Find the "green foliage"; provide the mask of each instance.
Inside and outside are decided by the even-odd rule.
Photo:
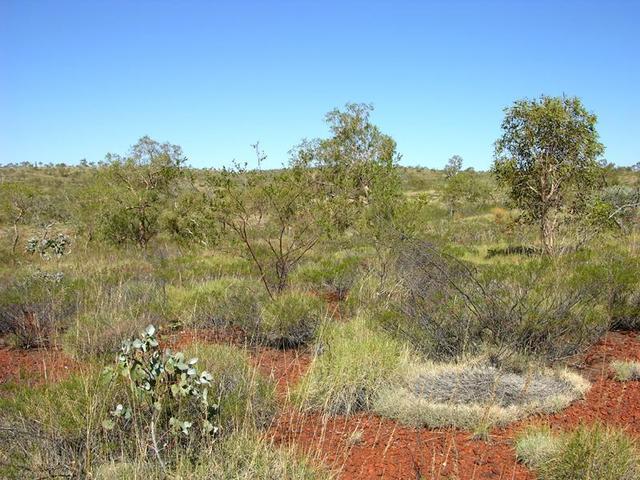
[[[394,211],[404,201],[400,191],[400,179],[397,172],[397,164],[400,158],[396,151],[396,142],[388,135],[382,133],[370,120],[370,114],[373,110],[373,105],[348,103],[343,110],[335,109],[328,113],[325,118],[332,134],[330,138],[304,142],[293,150],[292,166],[313,167],[317,177],[317,182],[323,195],[327,200],[324,211],[327,221],[337,232],[343,232],[354,227],[367,236],[380,235],[380,229],[393,218]]]
[[[493,170],[498,180],[509,189],[510,198],[529,220],[539,225],[541,238],[546,252],[551,253],[556,249],[555,238],[561,215],[573,214],[581,209],[590,192],[597,186],[601,169],[598,160],[604,150],[595,128],[596,116],[586,110],[578,98],[542,96],[534,100],[519,100],[505,110],[505,117],[502,123],[503,135],[497,140]]]
[[[261,316],[258,331],[259,335],[267,344],[284,348],[295,347],[308,342],[313,339],[317,329],[326,314],[326,309],[322,300],[307,293],[294,291],[288,291],[279,295],[274,299],[265,303],[261,311]]]
[[[102,421],[102,425],[108,431],[115,429],[127,432],[142,431],[147,435],[156,459],[164,470],[166,456],[180,450],[199,450],[211,443],[220,430],[218,423],[219,406],[214,398],[210,398],[209,391],[214,377],[206,371],[199,372],[196,366],[197,358],[188,359],[180,352],[160,351],[155,328],[150,324],[141,336],[124,342],[115,367],[106,371],[113,379],[123,381],[130,394],[110,412],[110,416]]]
[[[161,144],[147,137],[143,137],[132,147],[128,156],[124,157],[111,154],[107,155],[107,165],[99,170],[99,177],[103,190],[99,213],[102,222],[97,227],[104,238],[116,244],[132,242],[145,249],[150,241],[159,231],[162,209],[166,206],[166,202],[173,194],[173,187],[182,173],[181,166],[186,160],[180,147],[166,143]]]
[[[358,317],[346,323],[329,324],[321,334],[319,344],[322,353],[316,357],[307,373],[296,387],[294,398],[301,407],[324,411],[334,414],[348,414],[371,408],[377,396],[384,387],[395,382],[400,378],[402,370],[407,358],[407,353],[402,345],[385,333],[378,330],[364,317]]]
[[[168,301],[167,314],[175,322],[183,326],[202,327],[214,325],[218,326],[231,325],[242,327],[248,332],[253,331],[260,318],[260,307],[266,295],[258,283],[250,280],[232,277],[222,277],[207,282],[181,287],[170,286],[167,290]]]
[[[323,200],[316,195],[311,172],[303,168],[296,167],[269,173],[262,172],[258,169],[248,171],[237,164],[234,170],[225,170],[209,178],[210,185],[214,190],[217,201],[216,210],[222,224],[228,226],[242,244],[248,256],[255,267],[268,294],[272,298],[287,287],[290,273],[300,261],[322,237],[324,233],[320,216]],[[266,157],[255,144],[259,165]]]
[[[363,254],[353,253],[346,251],[322,257],[317,261],[307,263],[301,266],[295,271],[293,281],[308,285],[316,290],[325,291],[326,293],[335,295],[339,298],[344,298],[357,279],[360,272],[364,256]]]
[[[198,359],[198,364],[205,368],[214,378],[209,389],[209,397],[216,400],[219,405],[219,413],[218,418],[223,434],[227,435],[234,431],[264,427],[271,421],[276,410],[275,397],[275,388],[273,382],[261,375],[252,364],[251,359],[247,351],[234,346],[196,343],[189,346],[185,351],[186,357],[194,357]]]
[[[560,434],[555,438],[549,430],[536,430],[527,432],[517,440],[517,450],[519,459],[536,468],[540,480],[632,480],[637,478],[640,473],[640,466],[638,454],[634,440],[623,431],[596,424],[592,426],[582,425],[572,432]]]
[[[424,354],[436,359],[448,359],[475,354],[488,345],[513,351],[543,356],[548,359],[560,358],[575,352],[588,345],[609,327],[609,319],[603,307],[598,307],[599,285],[576,274],[573,267],[541,259],[532,260],[524,264],[495,264],[482,268],[462,262],[425,242],[407,242],[398,246],[394,273],[398,287],[388,293],[390,301],[386,312],[378,318],[389,332],[410,343]]]

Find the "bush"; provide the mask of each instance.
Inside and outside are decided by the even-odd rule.
[[[375,399],[386,385],[395,383],[400,377],[408,356],[406,349],[398,342],[385,333],[376,329],[365,317],[358,317],[346,323],[331,324],[321,333],[318,347],[321,353],[314,359],[308,371],[294,391],[294,400],[303,408],[320,410],[333,414],[348,414],[371,408]]]
[[[274,299],[265,303],[261,311],[261,317],[258,329],[258,336],[269,345],[283,348],[297,347],[313,339],[317,329],[326,313],[326,309],[322,300],[306,293],[294,291],[287,291],[279,295]]]
[[[520,460],[536,468],[540,480],[636,480],[640,474],[640,465],[634,440],[622,431],[597,424],[590,426],[581,426],[572,432],[559,434],[555,439],[549,430],[530,431],[517,439],[516,449]]]
[[[640,380],[640,362],[630,361],[614,361],[611,365],[615,375],[616,380],[623,381]]]
[[[56,334],[64,329],[75,310],[77,302],[77,283],[69,279],[61,272],[52,273],[36,270],[20,274],[0,291],[0,333],[11,333],[17,346],[24,348],[36,348],[50,345]]]
[[[198,364],[212,374],[213,378],[209,393],[211,398],[218,399],[220,408],[219,419],[223,435],[246,427],[264,427],[271,421],[276,409],[274,384],[261,375],[251,363],[251,359],[246,351],[232,346],[194,343],[187,348],[185,354],[189,357],[198,357]]]
[[[576,269],[582,282],[596,285],[601,297],[599,301],[603,305],[614,329],[635,330],[640,329],[640,260],[637,255],[619,247],[606,246],[594,252],[583,252],[575,255]]]
[[[347,252],[339,252],[327,257],[324,257],[317,261],[304,264],[296,270],[292,279],[293,283],[301,283],[306,284],[315,289],[324,291],[329,294],[334,295],[339,299],[344,299],[354,283],[357,279],[362,262],[362,256]]]
[[[594,283],[586,282],[565,266],[541,259],[530,260],[523,265],[495,264],[487,268],[477,268],[460,261],[425,242],[408,241],[397,247],[396,276],[402,291],[393,300],[391,312],[380,317],[381,323],[393,334],[399,336],[431,358],[444,360],[476,354],[488,346],[522,353],[535,354],[550,360],[564,357],[586,347],[608,329],[609,323],[606,313],[597,306],[597,293]]]
[[[241,327],[248,331],[254,330],[260,318],[260,305],[265,296],[262,287],[255,282],[243,279],[228,277],[224,277],[189,287],[169,287],[167,291],[168,295],[168,314],[178,325],[195,327],[218,326],[232,325]]]

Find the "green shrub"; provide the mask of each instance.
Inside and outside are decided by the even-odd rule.
[[[198,358],[198,364],[212,375],[213,379],[209,394],[211,398],[218,399],[220,408],[219,419],[222,429],[223,435],[242,428],[266,426],[271,420],[276,410],[274,384],[261,375],[251,363],[251,359],[246,351],[233,346],[195,343],[189,346],[184,353],[189,357]]]
[[[543,259],[531,259],[521,264],[498,263],[488,266],[476,266],[460,261],[428,243],[416,241],[398,245],[395,272],[400,292],[388,307],[394,314],[381,316],[381,323],[392,333],[399,336],[431,358],[444,360],[476,355],[488,346],[499,349],[504,348],[521,353],[532,354],[551,360],[572,354],[590,344],[609,328],[609,320],[604,308],[598,305],[598,290],[593,282],[585,282],[570,265]]]
[[[384,332],[378,331],[365,317],[358,317],[348,322],[327,325],[321,334],[318,347],[320,352],[314,360],[308,371],[294,391],[294,400],[303,408],[325,411],[334,414],[347,414],[371,408],[375,399],[386,385],[395,383],[400,377],[409,355],[403,346]]]
[[[284,348],[296,347],[313,339],[317,329],[326,314],[326,309],[323,300],[306,293],[294,291],[285,291],[272,300],[265,303],[261,311],[261,317],[258,332],[259,337],[269,345]]]
[[[344,298],[358,277],[361,266],[363,260],[361,255],[348,252],[338,252],[327,257],[324,257],[317,261],[307,263],[298,268],[292,277],[292,282],[305,284],[317,290],[321,290],[334,295],[341,299]]]
[[[229,277],[225,277],[188,287],[171,287],[167,288],[168,302],[168,315],[177,323],[184,326],[197,327],[233,325],[241,327],[249,331],[254,330],[260,316],[260,305],[265,296],[262,287],[254,281]]]
[[[638,454],[634,440],[623,431],[596,424],[592,426],[581,426],[572,432],[560,434],[554,439],[549,431],[539,430],[526,433],[517,440],[516,449],[520,460],[535,468],[541,480],[636,480],[640,474],[640,466]],[[552,437],[545,440],[545,435]]]

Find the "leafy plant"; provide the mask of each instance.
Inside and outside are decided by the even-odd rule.
[[[129,402],[117,404],[109,417],[103,421],[103,427],[109,431],[117,426],[127,429],[134,425],[148,433],[156,458],[164,470],[165,464],[163,459],[165,451],[180,447],[191,447],[209,443],[220,432],[217,424],[218,406],[215,399],[209,399],[209,391],[213,377],[206,371],[199,372],[196,366],[197,358],[186,359],[183,353],[160,352],[155,328],[150,324],[141,337],[124,341],[115,368],[111,371],[115,378],[123,378],[130,388]]]

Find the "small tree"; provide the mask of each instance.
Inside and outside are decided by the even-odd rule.
[[[161,144],[145,136],[136,143],[126,157],[111,154],[107,155],[107,165],[99,173],[108,193],[103,204],[103,216],[102,233],[108,239],[116,243],[134,242],[145,249],[149,242],[158,232],[160,215],[167,199],[173,192],[175,181],[182,173],[181,167],[186,160],[179,146],[167,143]]]
[[[19,242],[20,236],[20,232],[19,225],[26,223],[37,215],[38,205],[38,196],[36,191],[31,187],[21,182],[12,182],[8,183],[2,183],[0,190],[0,219],[5,223],[12,225],[13,232],[12,241],[12,254],[16,254],[16,248]]]
[[[224,170],[208,179],[214,190],[215,210],[221,224],[230,229],[242,243],[258,272],[268,294],[272,298],[287,287],[289,273],[321,238],[324,233],[322,214],[323,209],[312,180],[312,172],[305,168],[297,166],[277,171],[262,171],[259,166],[267,158],[256,143],[255,148],[258,157],[258,168],[251,170],[239,165],[230,170]]]
[[[505,117],[502,123],[503,134],[496,142],[493,170],[497,180],[508,188],[510,197],[516,207],[522,210],[525,219],[538,224],[544,252],[550,254],[555,250],[558,227],[562,215],[569,216],[578,212],[589,194],[597,184],[600,165],[598,161],[604,150],[595,128],[597,119],[595,115],[587,111],[578,98],[542,96],[534,100],[519,100],[505,110]]]
[[[370,114],[373,110],[372,105],[348,103],[343,110],[335,109],[324,116],[332,135],[328,138],[304,142],[292,151],[292,165],[310,167],[314,169],[318,186],[325,198],[330,200],[326,211],[330,223],[340,231],[345,230],[358,224],[372,226],[381,221],[390,221],[395,208],[402,199],[399,177],[396,168],[400,158],[396,151],[396,142],[388,135],[384,134],[370,120]],[[369,227],[368,232],[373,233]]]

